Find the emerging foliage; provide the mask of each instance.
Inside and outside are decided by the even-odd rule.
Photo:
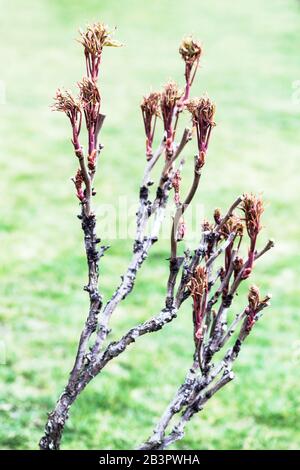
[[[187,232],[184,214],[195,197],[206,160],[212,131],[215,126],[215,105],[207,96],[190,99],[190,90],[198,69],[202,50],[200,43],[189,36],[182,41],[179,52],[185,64],[185,83],[183,92],[173,80],[166,83],[161,92],[152,92],[143,98],[141,108],[146,140],[146,164],[139,190],[135,237],[129,264],[111,298],[104,300],[98,284],[101,258],[108,249],[96,233],[96,217],[92,207],[92,201],[95,194],[93,184],[102,145],[98,142],[104,119],[101,109],[102,98],[98,83],[103,47],[121,45],[112,38],[111,30],[102,23],[97,23],[80,32],[80,41],[84,49],[87,75],[78,84],[78,96],[74,97],[70,92],[58,89],[52,109],[65,113],[70,120],[74,152],[78,162],[74,181],[76,195],[80,202],[81,212],[78,216],[81,222],[88,268],[88,281],[84,288],[89,296],[89,309],[80,337],[73,367],[66,385],[47,421],[44,434],[40,442],[40,449],[59,449],[64,427],[69,415],[69,409],[88,384],[112,360],[124,352],[128,346],[144,335],[158,331],[176,318],[182,304],[190,298],[192,307],[191,317],[185,320],[191,324],[191,337],[194,347],[192,363],[187,369],[186,379],[179,387],[174,397],[159,420],[151,436],[141,445],[140,449],[164,449],[184,435],[185,426],[215,393],[234,378],[232,367],[245,340],[269,303],[270,296],[261,296],[258,287],[250,286],[243,310],[235,316],[232,312],[232,305],[240,287],[251,275],[257,260],[273,247],[271,239],[260,252],[257,247],[263,209],[262,198],[247,193],[237,197],[223,215],[220,208],[215,209],[211,219],[202,222],[198,244],[193,251],[188,249],[178,254],[179,246]],[[118,306],[134,289],[135,280],[153,245],[158,241],[166,210],[172,191],[175,205],[170,239],[169,275],[166,281],[166,294],[164,304],[146,321],[133,327],[117,340],[104,345],[110,331],[111,318]],[[182,190],[182,170],[185,160],[181,157],[196,134],[196,154],[193,164],[193,176],[186,196]],[[192,127],[186,126],[181,137],[177,140],[177,125],[185,110],[190,113]],[[161,138],[157,150],[153,150],[154,137],[158,130],[157,120],[160,116],[162,121]],[[86,128],[87,150],[80,143],[83,120]],[[152,180],[154,167],[159,166],[159,177],[156,183]]]

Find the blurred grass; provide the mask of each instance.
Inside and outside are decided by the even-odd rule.
[[[272,306],[249,339],[236,366],[237,379],[214,398],[188,428],[185,439],[175,446],[179,449],[299,449],[300,430],[298,425],[300,408],[299,373],[299,208],[299,106],[292,102],[293,82],[299,78],[298,51],[300,36],[300,4],[295,0],[273,0],[245,2],[192,0],[188,2],[164,0],[119,2],[91,0],[34,0],[5,2],[1,0],[1,80],[6,90],[6,102],[1,105],[0,133],[1,139],[0,301],[1,341],[6,350],[6,364],[0,366],[0,447],[7,449],[35,449],[47,415],[63,386],[72,363],[79,333],[87,310],[87,297],[81,289],[86,276],[80,228],[76,215],[78,210],[69,179],[76,167],[69,142],[69,125],[63,117],[50,112],[49,104],[56,88],[62,85],[69,87],[84,74],[81,50],[74,40],[77,28],[89,21],[101,20],[118,27],[117,37],[127,45],[119,50],[105,50],[101,82],[103,111],[108,114],[101,138],[105,146],[97,181],[97,204],[110,202],[125,194],[135,197],[144,163],[144,141],[139,106],[140,98],[145,91],[162,85],[170,77],[182,81],[182,65],[176,52],[181,38],[190,31],[203,40],[205,54],[194,91],[196,95],[206,91],[217,102],[217,122],[198,198],[208,215],[216,205],[225,207],[243,190],[263,192],[268,205],[264,220],[265,228],[262,238],[272,237],[277,240],[276,250],[258,265],[253,281],[273,294]],[[63,439],[63,448],[131,448],[147,436],[184,375],[192,349],[190,311],[186,305],[178,319],[158,334],[144,338],[106,369],[88,388],[75,405]],[[140,273],[135,293],[122,304],[113,320],[114,336],[157,311],[162,303],[167,265],[161,261],[168,256],[168,243],[160,242],[154,248],[149,260]],[[101,284],[105,296],[110,293],[127,263],[131,240],[113,241],[109,254],[103,259]]]

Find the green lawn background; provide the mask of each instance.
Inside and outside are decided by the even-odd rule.
[[[235,367],[237,378],[214,398],[189,426],[184,440],[176,444],[176,449],[299,449],[300,392],[299,387],[300,346],[299,333],[299,104],[293,100],[293,83],[299,78],[300,3],[295,0],[236,1],[168,0],[138,1],[80,0],[1,0],[0,80],[5,89],[5,102],[0,105],[1,158],[0,285],[1,349],[5,349],[6,361],[0,368],[0,449],[34,449],[41,435],[46,416],[61,391],[72,364],[78,337],[87,311],[87,295],[81,290],[87,277],[79,222],[76,218],[78,207],[70,178],[77,168],[69,141],[70,133],[66,119],[48,109],[56,88],[63,85],[70,87],[84,74],[82,51],[75,41],[78,27],[99,20],[118,27],[117,37],[126,44],[123,49],[105,49],[100,86],[106,120],[102,135],[104,149],[98,174],[96,204],[109,203],[126,194],[134,201],[144,164],[144,138],[139,106],[141,96],[151,88],[155,89],[172,77],[182,83],[183,66],[177,53],[178,45],[184,34],[192,33],[202,40],[205,53],[194,89],[196,96],[207,91],[217,104],[217,121],[197,201],[203,203],[207,217],[216,206],[226,207],[243,190],[262,192],[267,203],[261,244],[269,237],[277,239],[276,249],[259,264],[251,281],[259,284],[264,292],[273,292],[272,305],[247,342]],[[192,348],[190,307],[186,305],[178,319],[158,334],[145,337],[108,367],[85,391],[73,408],[63,440],[64,449],[131,449],[146,437],[182,379],[189,364]],[[113,337],[159,310],[163,302],[167,269],[168,242],[157,243],[139,275],[135,293],[120,306],[113,321]],[[129,258],[131,240],[116,240],[102,262],[101,286],[106,298],[117,284]],[[194,150],[191,146],[187,155],[192,157]]]

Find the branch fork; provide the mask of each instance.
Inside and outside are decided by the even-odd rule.
[[[80,32],[80,41],[84,49],[86,76],[78,83],[79,95],[75,98],[70,91],[58,90],[53,108],[66,114],[71,124],[72,142],[78,166],[73,182],[81,207],[80,218],[88,270],[88,281],[84,288],[89,297],[89,309],[80,337],[73,367],[66,385],[46,423],[44,434],[39,443],[42,450],[59,450],[65,425],[69,416],[69,410],[80,394],[111,360],[115,359],[140,337],[158,331],[177,318],[184,301],[192,299],[191,329],[194,348],[191,367],[187,371],[186,377],[159,420],[151,436],[141,445],[139,449],[164,449],[184,436],[185,426],[205,405],[210,398],[234,378],[232,367],[245,340],[269,303],[270,296],[261,297],[257,286],[250,287],[247,303],[241,313],[232,318],[231,307],[240,285],[251,276],[255,262],[271,249],[275,243],[269,241],[261,251],[257,251],[257,241],[261,226],[260,220],[263,210],[262,200],[251,194],[239,195],[223,217],[219,209],[215,211],[212,222],[203,222],[199,243],[193,251],[186,249],[181,253],[179,243],[185,239],[186,227],[183,217],[196,195],[207,156],[214,123],[215,106],[208,97],[190,99],[191,86],[194,81],[202,50],[200,43],[190,37],[184,39],[179,50],[185,65],[185,86],[182,92],[174,82],[168,82],[161,92],[152,92],[143,98],[141,108],[146,140],[146,164],[139,190],[136,217],[136,230],[129,264],[111,298],[104,301],[99,284],[100,261],[108,249],[97,234],[97,220],[91,204],[96,193],[93,186],[102,145],[99,138],[105,117],[101,111],[102,98],[98,86],[98,81],[104,47],[116,47],[121,44],[114,40],[110,29],[102,23],[97,23]],[[158,241],[167,206],[170,202],[170,194],[174,190],[175,211],[170,239],[169,273],[164,302],[155,315],[132,327],[117,340],[107,344],[111,318],[120,303],[133,291],[136,278],[154,243]],[[195,133],[197,140],[193,175],[187,195],[181,200],[181,173],[185,160],[182,156]],[[177,125],[185,109],[190,113],[192,129],[186,125],[180,140],[176,142],[178,132]],[[163,125],[160,143],[154,152],[153,145],[160,118]],[[212,361],[215,354],[228,346],[231,340],[235,340],[215,365]],[[153,169],[163,159],[157,185],[153,180]],[[84,122],[86,128],[87,144],[86,154],[80,140]],[[248,239],[246,260],[241,255],[241,244]],[[240,209],[243,217],[236,214]]]

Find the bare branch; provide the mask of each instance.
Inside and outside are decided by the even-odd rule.
[[[264,248],[259,252],[255,254],[255,260],[259,259],[262,256],[271,249],[275,246],[275,244],[273,240],[269,240]]]
[[[242,201],[243,200],[243,196],[239,196],[234,202],[229,209],[226,214],[222,219],[220,223],[216,226],[215,230],[216,232],[220,232],[221,229],[231,216],[236,208],[237,208]]]
[[[269,303],[270,296],[261,298],[257,286],[250,286],[247,307],[231,321],[231,305],[242,282],[249,277],[254,267],[254,262],[273,247],[271,239],[259,253],[256,249],[257,237],[262,227],[260,220],[263,209],[262,199],[251,194],[237,197],[223,218],[219,209],[214,212],[214,223],[203,222],[200,242],[194,251],[186,250],[183,256],[177,256],[177,242],[183,238],[185,226],[181,218],[196,194],[205,160],[212,129],[214,125],[215,105],[206,97],[188,100],[202,50],[200,44],[188,36],[180,46],[180,52],[185,64],[185,91],[181,92],[174,82],[167,83],[162,93],[155,92],[144,98],[141,106],[146,138],[146,164],[139,191],[139,201],[136,220],[136,232],[129,264],[112,296],[104,304],[98,284],[100,259],[109,247],[103,245],[98,248],[100,241],[96,233],[96,217],[92,209],[92,197],[96,194],[92,186],[102,145],[97,142],[105,117],[101,112],[101,97],[97,82],[103,47],[118,45],[105,25],[98,23],[81,32],[80,41],[84,48],[87,75],[79,83],[79,98],[74,98],[70,92],[58,90],[53,109],[64,112],[70,121],[72,130],[72,142],[79,164],[74,181],[77,196],[81,204],[81,219],[88,270],[88,282],[85,288],[89,296],[88,314],[80,336],[75,361],[67,383],[53,410],[49,415],[40,444],[40,449],[58,449],[71,406],[93,378],[98,375],[107,364],[121,354],[140,337],[160,330],[175,319],[183,302],[192,297],[191,333],[194,343],[193,362],[178,390],[159,420],[150,438],[142,445],[140,449],[163,449],[183,437],[186,425],[214,394],[233,379],[232,366],[238,356],[243,343]],[[148,256],[152,246],[158,239],[172,187],[176,207],[171,236],[171,252],[164,304],[153,317],[132,327],[117,340],[106,345],[112,315],[120,304],[133,290],[137,275]],[[185,160],[177,164],[177,160],[192,137],[192,131],[186,127],[179,143],[175,142],[177,123],[185,107],[191,114],[192,123],[197,139],[198,154],[195,158],[193,179],[185,200],[181,203],[180,194],[181,168]],[[154,155],[152,149],[158,116],[162,117],[164,132],[159,146]],[[158,183],[152,195],[152,170],[163,154],[165,158]],[[236,339],[232,347],[220,355],[215,366],[212,360],[217,352],[227,345],[232,335],[237,330]],[[87,131],[87,156],[83,150],[79,138],[83,120]],[[248,257],[245,261],[239,256],[241,243],[248,237],[247,249]],[[233,212],[241,203],[244,219],[237,217]]]

